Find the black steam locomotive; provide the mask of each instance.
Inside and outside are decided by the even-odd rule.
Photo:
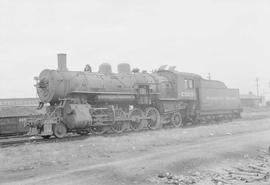
[[[146,128],[153,129],[161,128],[164,124],[169,124],[175,127],[180,127],[187,121],[195,123],[205,121],[223,119],[231,119],[240,117],[241,109],[238,89],[228,89],[223,82],[204,79],[198,75],[190,73],[177,72],[174,67],[169,67],[163,66],[153,73],[141,72],[137,69],[131,70],[129,64],[123,63],[118,65],[118,73],[112,73],[111,66],[105,63],[99,66],[99,72],[92,72],[89,66],[83,71],[69,71],[66,66],[66,54],[58,54],[58,70],[43,70],[37,78],[36,88],[41,102],[40,107],[45,103],[49,103],[45,115],[40,119],[30,122],[32,132],[36,132],[45,138],[48,138],[53,135],[58,138],[64,137],[69,132],[75,132],[81,134],[86,134],[90,132],[97,134],[102,134],[110,130],[117,133],[121,133],[125,130],[130,129],[136,131]]]

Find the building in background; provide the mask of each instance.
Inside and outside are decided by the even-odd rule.
[[[13,98],[9,99],[0,99],[0,107],[5,106],[20,106],[33,107],[37,107],[39,104],[39,99],[37,98]]]
[[[263,101],[263,97],[259,96],[257,96],[251,93],[251,92],[248,94],[244,94],[240,95],[241,106],[244,107],[260,107],[258,106],[262,105]]]
[[[264,91],[263,95],[265,98],[265,102],[266,106],[270,106],[270,91]]]

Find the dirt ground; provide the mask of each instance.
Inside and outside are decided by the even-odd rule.
[[[247,163],[248,159],[258,155],[258,150],[266,149],[270,144],[270,112],[268,109],[259,111],[249,110],[243,113],[244,118],[233,122],[185,128],[156,130],[154,131],[146,131],[135,133],[129,133],[118,136],[100,136],[90,137],[80,140],[56,143],[33,143],[10,147],[0,148],[0,184],[16,184],[20,185],[27,184],[35,185],[40,184],[61,184],[65,185],[74,184],[106,184],[110,185],[127,184],[166,184],[170,182],[159,181],[158,174],[163,173],[168,173],[178,175],[188,175],[194,173],[201,174],[213,172],[218,172],[225,168],[230,168],[235,165]],[[201,184],[219,184],[212,182],[202,181]],[[200,184],[196,182],[191,184]]]

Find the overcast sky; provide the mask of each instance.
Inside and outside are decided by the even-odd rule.
[[[129,62],[131,66],[150,71],[164,64],[175,65],[179,71],[197,73],[204,77],[210,72],[213,79],[224,81],[228,87],[239,88],[241,93],[246,93],[250,91],[256,92],[255,77],[260,78],[260,92],[269,91],[270,73],[270,1],[256,0],[174,0],[95,0],[45,0],[41,1],[31,0],[0,0],[0,98],[21,97],[36,97],[33,77],[38,75],[44,68],[55,69],[57,64],[56,53],[64,52],[68,54],[67,58],[69,70],[82,70],[87,63],[91,65],[93,69],[97,70],[98,65],[103,62],[110,62],[115,70],[119,62]]]

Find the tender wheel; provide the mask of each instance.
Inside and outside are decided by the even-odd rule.
[[[126,119],[126,115],[125,112],[119,109],[116,109],[115,112],[115,122],[112,126],[111,128],[113,132],[118,133],[122,133],[125,129],[125,121],[121,121],[121,120],[125,120]]]
[[[62,123],[58,123],[60,124],[55,124],[53,128],[53,133],[56,138],[61,138],[65,137],[67,133],[67,129],[65,125]]]
[[[228,114],[228,120],[231,121],[233,120],[233,118],[232,114]]]
[[[129,119],[131,120],[130,123],[130,127],[133,131],[137,131],[141,129],[142,129],[143,125],[142,124],[142,119],[144,115],[143,111],[140,109],[133,109],[129,114]]]
[[[45,135],[41,136],[43,139],[48,139],[52,136],[50,135]]]
[[[150,129],[156,129],[160,127],[161,119],[159,111],[155,108],[154,107],[150,107],[146,109],[146,115],[147,123],[147,127]]]
[[[193,116],[192,119],[192,124],[196,125],[200,123],[201,122],[201,118],[198,116]]]
[[[98,126],[91,126],[90,128],[91,132],[97,135],[101,135],[105,133],[107,130],[106,131],[105,126],[101,125],[96,125]]]
[[[173,113],[171,117],[171,122],[173,126],[178,128],[179,127],[183,126],[183,122],[181,114],[178,112],[174,113]]]

